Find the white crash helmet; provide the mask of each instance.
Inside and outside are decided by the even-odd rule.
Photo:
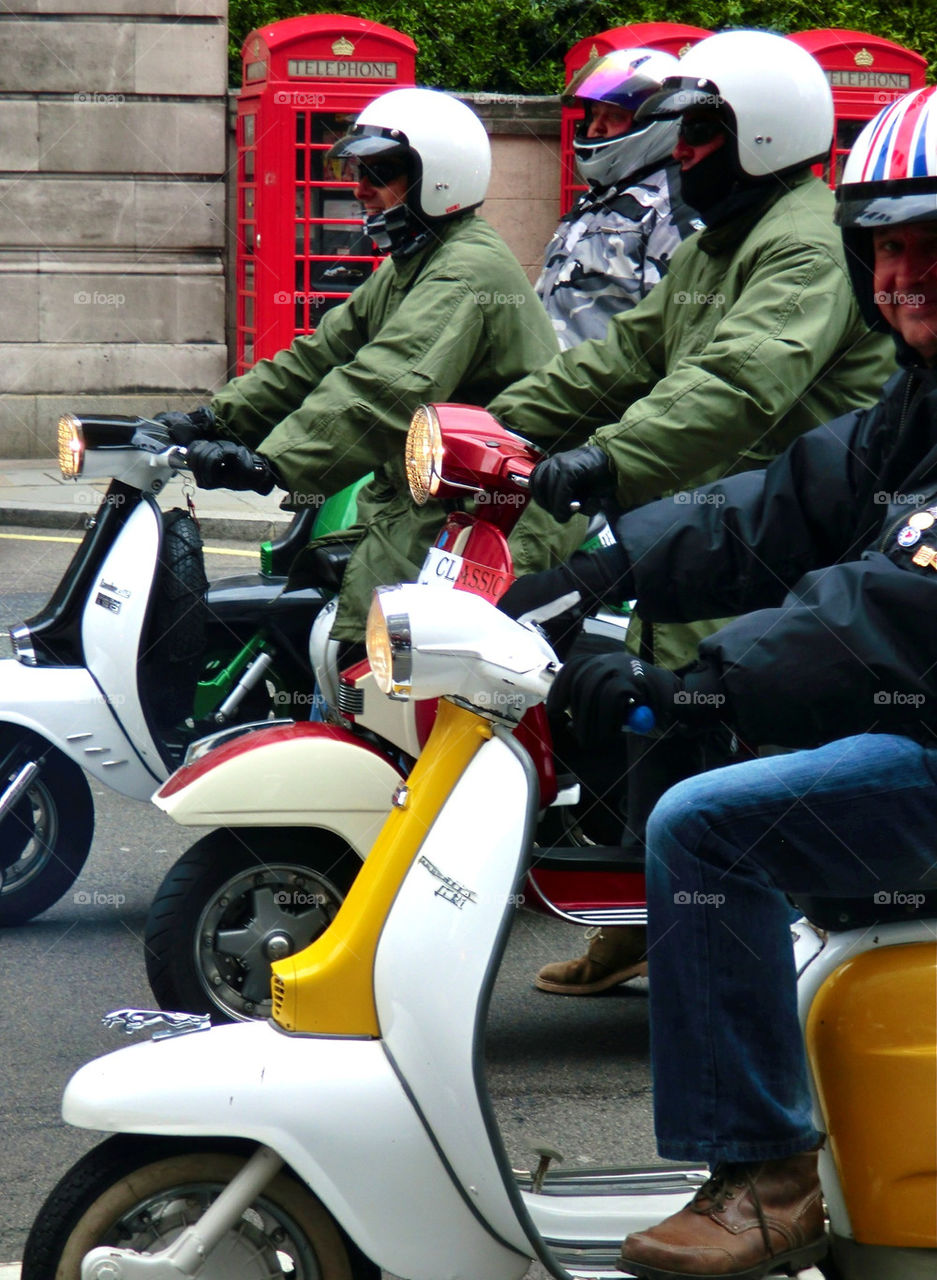
[[[741,30],[721,33],[703,39],[680,59],[679,75],[666,79],[661,89],[639,111],[639,120],[681,115],[694,107],[713,107],[725,115],[735,135],[734,160],[741,176],[751,179],[783,174],[827,158],[833,137],[833,102],[830,88],[820,64],[801,47],[783,36],[763,31]]]
[[[588,139],[586,135],[590,118],[590,102],[605,102],[634,112],[659,89],[665,78],[679,73],[679,61],[672,55],[645,47],[632,47],[614,50],[590,60],[571,80],[560,100],[567,106],[582,103],[585,107],[585,117],[577,127],[573,148],[581,175],[591,186],[608,187],[669,158],[676,143],[678,124],[676,120],[650,121],[632,126],[627,133],[611,138]]]
[[[836,195],[835,220],[842,230],[846,259],[856,297],[865,320],[874,329],[887,332],[890,328],[875,303],[873,276],[874,257],[872,229],[916,221],[937,221],[937,87],[932,86],[906,94],[889,105],[864,127],[850,151]]]
[[[407,205],[423,223],[447,219],[479,206],[486,197],[491,169],[491,152],[487,134],[478,116],[465,104],[443,92],[421,88],[392,90],[376,99],[360,113],[350,131],[329,151],[329,158],[391,158],[405,155],[412,170]]]

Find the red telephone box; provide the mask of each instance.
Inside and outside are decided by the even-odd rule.
[[[833,188],[840,179],[845,159],[863,126],[885,106],[910,91],[924,87],[927,63],[924,57],[895,43],[870,34],[848,30],[817,29],[790,34],[789,38],[815,57],[823,69],[831,86],[834,105],[834,137],[829,160],[817,171]]]
[[[353,196],[353,184],[342,180],[340,171],[325,164],[324,155],[368,102],[391,89],[414,86],[416,44],[406,35],[365,19],[337,14],[290,18],[250,32],[242,47],[243,83],[237,106],[237,145],[236,368],[238,373],[289,345],[296,335],[313,331],[326,310],[344,300],[379,264]]]
[[[647,47],[679,57],[700,40],[711,34],[708,30],[683,24],[663,22],[634,24],[610,29],[578,41],[568,52],[564,60],[567,85],[589,59],[620,48]],[[579,193],[586,189],[579,179],[575,166],[575,159],[572,147],[575,127],[583,115],[582,109],[562,107],[561,116],[561,212],[566,214]]]

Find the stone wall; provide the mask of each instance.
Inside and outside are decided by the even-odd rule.
[[[226,0],[0,0],[0,298],[0,357],[6,374],[0,382],[0,458],[54,457],[56,419],[63,410],[140,413],[197,405],[226,380],[233,357],[231,322],[234,304],[234,184],[225,175],[234,173],[234,96],[227,93]],[[478,94],[464,98],[480,114],[491,137],[494,173],[483,211],[535,280],[559,214],[559,100]]]
[[[0,356],[6,373],[0,384],[0,457],[47,457],[55,452],[55,420],[63,409],[148,413],[197,402],[226,377],[224,270],[227,64],[226,0],[0,0],[0,297]]]
[[[488,196],[482,210],[484,216],[501,234],[525,268],[533,283],[542,267],[544,250],[556,227],[560,214],[560,108],[558,98],[477,94],[465,96],[463,100],[475,109],[485,124],[492,146],[492,177]]]

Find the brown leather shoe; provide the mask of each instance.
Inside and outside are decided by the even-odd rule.
[[[615,926],[599,929],[593,928],[586,931],[586,937],[592,940],[585,955],[572,961],[551,963],[542,968],[534,980],[536,988],[545,992],[578,996],[600,994],[634,977],[647,976],[646,943],[646,929],[642,926]]]
[[[827,1250],[816,1150],[784,1159],[750,1164],[720,1164],[687,1207],[653,1227],[628,1236],[622,1247],[619,1268],[644,1280],[685,1280],[690,1277],[704,1277],[708,1280],[755,1280],[781,1268],[792,1274],[821,1258]]]

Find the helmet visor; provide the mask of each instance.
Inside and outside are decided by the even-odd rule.
[[[937,177],[844,184],[836,189],[835,222],[845,228],[874,228],[937,218]]]
[[[409,150],[407,140],[400,130],[392,130],[370,125],[355,125],[347,134],[336,142],[325,155],[326,161],[340,160],[352,157],[375,157],[390,158],[395,153],[404,158]]]
[[[642,63],[651,62],[647,54],[624,66],[605,55],[596,62],[587,63],[570,82],[561,98],[564,105],[570,106],[581,100],[609,103],[634,112],[659,86],[660,80],[649,72],[642,72]]]
[[[636,111],[637,123],[646,123],[652,120],[672,119],[693,108],[706,108],[715,110],[725,105],[717,87],[713,82],[691,77],[674,77],[665,78],[659,91],[647,99]]]

